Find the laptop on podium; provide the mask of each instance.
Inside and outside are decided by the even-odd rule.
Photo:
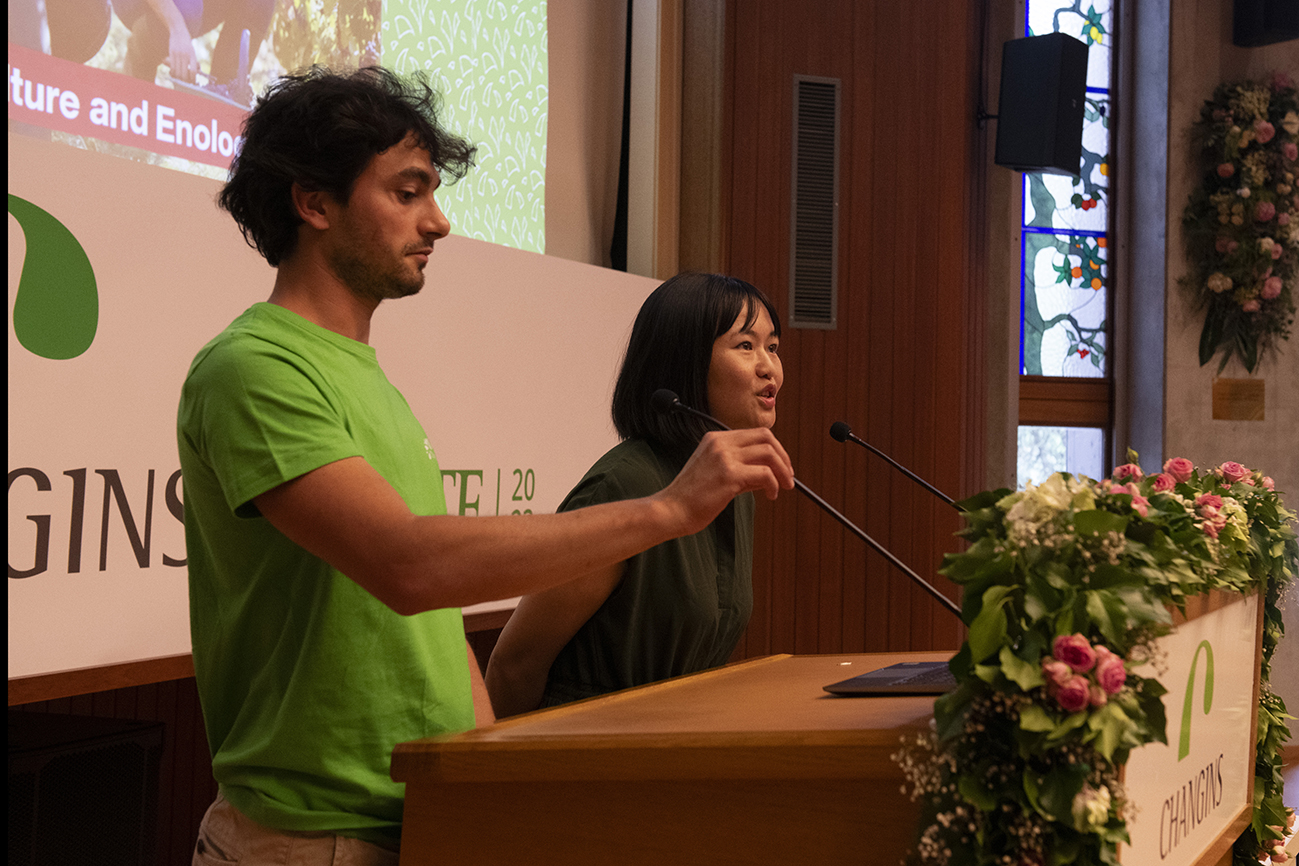
[[[824,690],[832,694],[843,696],[875,696],[940,695],[955,689],[956,683],[946,661],[936,662],[901,662],[824,686]]]

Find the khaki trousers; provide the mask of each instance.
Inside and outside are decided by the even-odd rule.
[[[217,799],[208,809],[201,824],[192,861],[193,866],[225,866],[232,863],[241,866],[398,866],[398,852],[362,840],[325,833],[308,833],[274,830],[256,823],[239,812],[219,794]]]

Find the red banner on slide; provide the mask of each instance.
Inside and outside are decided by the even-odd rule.
[[[227,168],[241,141],[240,133],[247,110],[219,101],[162,87],[126,75],[79,64],[9,43],[8,112],[9,120],[143,149],[160,154]]]

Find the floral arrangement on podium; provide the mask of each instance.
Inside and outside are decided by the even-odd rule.
[[[1203,179],[1191,196],[1182,219],[1191,272],[1181,281],[1206,314],[1199,345],[1199,361],[1202,366],[1221,350],[1220,372],[1234,353],[1251,373],[1262,356],[1288,338],[1295,311],[1294,294],[1299,276],[1299,133],[1299,92],[1286,74],[1278,73],[1267,82],[1245,81],[1220,85],[1203,107],[1193,132],[1199,148]]]
[[[1299,566],[1294,513],[1285,508],[1270,479],[1232,462],[1201,472],[1186,459],[1170,459],[1159,474],[1144,475],[1131,451],[1128,463],[1100,482],[1061,473],[1025,490],[985,492],[962,502],[969,548],[946,558],[942,573],[963,587],[967,641],[950,663],[958,687],[936,701],[934,733],[907,745],[896,756],[922,809],[915,855],[922,864],[986,864],[1113,864],[1132,812],[1118,774],[1132,750],[1149,742],[1168,742],[1154,639],[1172,628],[1168,608],[1213,589],[1264,592],[1263,699],[1259,717],[1253,822],[1235,845],[1234,863],[1253,864],[1279,847],[1290,818],[1281,802],[1280,747],[1289,738],[1283,701],[1266,686],[1272,654],[1284,630],[1278,600]]]

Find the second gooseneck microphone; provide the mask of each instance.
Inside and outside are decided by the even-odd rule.
[[[857,526],[799,480],[794,478],[795,487],[854,534],[867,543],[936,599],[960,618],[961,611],[959,606],[926,581],[889,551]],[[665,413],[677,411],[692,415],[705,421],[720,430],[727,431],[729,427],[706,413],[682,403],[673,391],[659,388],[651,397],[651,406],[657,411]]]
[[[842,421],[835,421],[830,428],[830,434],[832,438],[839,442],[851,441],[864,447],[872,453],[880,457],[914,481],[950,505],[959,510],[953,499],[908,469],[868,442],[852,433],[850,426]]]

